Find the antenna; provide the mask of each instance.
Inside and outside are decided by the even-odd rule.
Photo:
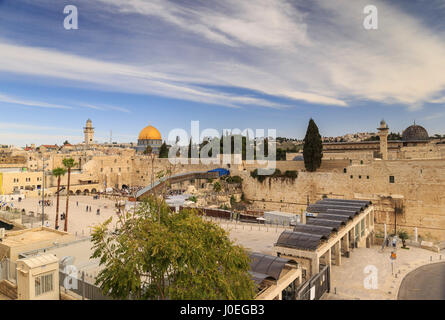
[[[112,130],[110,130],[110,144],[112,144]]]

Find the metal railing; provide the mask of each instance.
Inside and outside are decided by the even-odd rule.
[[[326,292],[329,293],[330,291],[330,266],[324,266],[319,273],[313,276],[298,289],[296,295],[296,300],[319,300]]]
[[[60,286],[64,288],[65,292],[70,291],[80,296],[82,300],[86,299],[91,300],[114,300],[108,296],[103,294],[101,289],[93,284],[86,281],[85,276],[85,271],[79,272],[78,276],[75,277],[71,275],[67,274],[62,271],[59,271],[59,282]]]

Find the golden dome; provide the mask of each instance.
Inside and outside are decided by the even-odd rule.
[[[160,132],[154,127],[150,125],[149,125],[142,130],[139,135],[139,140],[162,140],[162,138]]]

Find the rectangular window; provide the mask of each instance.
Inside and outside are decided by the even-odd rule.
[[[395,177],[394,176],[390,176],[389,178],[389,182],[391,183],[395,183]]]
[[[35,296],[37,296],[53,291],[53,286],[54,288],[53,281],[53,273],[49,273],[35,278]]]

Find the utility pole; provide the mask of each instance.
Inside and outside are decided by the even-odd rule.
[[[45,178],[45,160],[42,154],[42,228],[44,225],[44,212],[45,200],[44,196],[45,188],[44,190]]]
[[[394,210],[394,235],[397,236],[397,230],[396,226],[397,222],[397,214],[398,208],[397,210],[397,205],[395,205]]]

